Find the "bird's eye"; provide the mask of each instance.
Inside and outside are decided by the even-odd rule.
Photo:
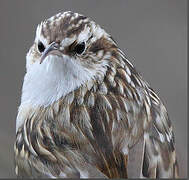
[[[85,49],[85,42],[81,42],[83,43],[77,44],[74,48],[74,52],[78,54],[82,54]]]
[[[45,47],[41,41],[38,43],[38,49],[40,53],[44,52],[45,48]]]

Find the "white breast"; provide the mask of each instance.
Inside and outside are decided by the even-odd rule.
[[[95,78],[96,74],[102,74],[99,76],[103,77],[106,72],[107,62],[103,61],[103,65],[98,64],[96,68],[90,70],[84,67],[75,60],[71,59],[67,56],[61,57],[62,58],[50,55],[43,61],[42,65],[37,62],[27,67],[27,73],[25,74],[24,81],[22,89],[21,103],[18,112],[16,123],[16,132],[20,126],[24,123],[25,119],[23,116],[24,112],[20,112],[27,110],[29,106],[30,108],[34,109],[41,106],[46,107],[68,94],[87,82]]]
[[[42,106],[46,107],[80,86],[87,81],[92,79],[95,75],[94,71],[90,71],[82,66],[74,60],[70,59],[66,56],[63,59],[59,57],[51,56],[51,55],[46,58],[42,64],[38,62],[35,63],[30,67],[25,75],[24,80],[22,91],[21,104],[30,104],[33,106]]]

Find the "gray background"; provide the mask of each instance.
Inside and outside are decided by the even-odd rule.
[[[58,0],[54,1],[47,0],[33,1],[28,1],[22,0],[18,1],[6,0],[0,0],[0,177],[15,177],[13,165],[13,144],[15,137],[15,120],[20,100],[22,82],[25,71],[25,55],[30,46],[33,42],[35,34],[35,28],[40,21],[55,14],[60,11],[71,10],[83,14],[92,18],[114,37],[120,47],[142,75],[159,94],[166,106],[173,124],[175,132],[177,153],[178,159],[180,166],[180,177],[187,177],[187,81],[187,13],[186,0],[131,0],[83,1],[71,1],[73,0],[62,1]]]

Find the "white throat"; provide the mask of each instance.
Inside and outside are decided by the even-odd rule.
[[[25,75],[23,85],[21,101],[21,105],[28,104],[35,106],[43,106],[45,107],[49,105],[68,94],[70,92],[78,88],[87,81],[91,80],[95,76],[95,72],[91,70],[90,71],[86,68],[82,67],[76,60],[71,59],[66,56],[63,59],[59,57],[51,56],[51,55],[46,58],[42,64],[40,64],[37,62],[30,66],[30,67]]]

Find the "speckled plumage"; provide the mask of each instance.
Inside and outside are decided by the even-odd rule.
[[[72,57],[74,62],[79,61],[80,66],[89,70],[87,72],[94,71],[93,75],[79,86],[59,98],[49,105],[27,103],[22,99],[17,118],[18,123],[17,128],[16,142],[14,146],[15,156],[15,168],[16,174],[20,177],[67,177],[88,178],[92,177],[113,178],[148,177],[152,178],[169,177],[169,178],[178,177],[178,168],[175,151],[175,146],[173,130],[165,107],[157,95],[126,58],[124,54],[110,36],[90,19],[76,13],[68,12],[60,13],[43,22],[39,26],[36,34],[41,37],[46,44],[50,44],[54,42],[62,44],[59,51],[69,57]],[[35,41],[28,54],[27,71],[29,72],[33,65],[39,61],[41,55],[37,50],[37,38]],[[72,46],[81,39],[86,37],[86,49],[83,54],[77,56],[71,52]],[[87,39],[85,33],[89,33]],[[50,61],[50,58],[43,61]],[[80,77],[75,77],[76,81]]]

